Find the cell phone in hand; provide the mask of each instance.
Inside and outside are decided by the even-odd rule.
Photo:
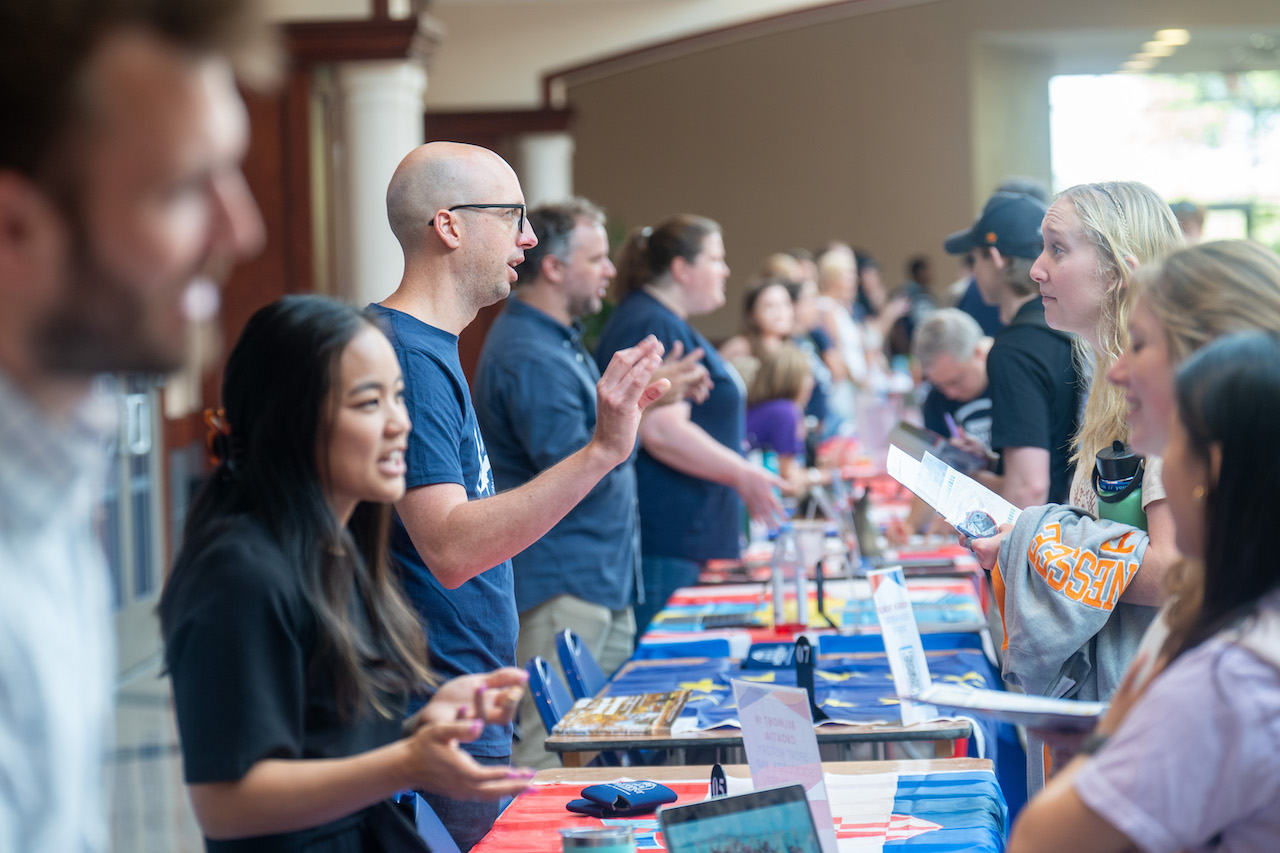
[[[980,510],[973,510],[966,514],[965,518],[956,525],[957,530],[971,541],[976,539],[985,538],[996,535],[999,531],[998,525],[990,515]]]

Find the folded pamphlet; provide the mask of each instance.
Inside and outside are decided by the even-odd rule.
[[[554,727],[553,734],[603,735],[610,734],[669,734],[673,722],[679,717],[690,694],[688,688],[674,691],[624,696],[610,696],[578,700]]]

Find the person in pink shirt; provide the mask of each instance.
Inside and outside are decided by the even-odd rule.
[[[1179,549],[1191,562],[1175,569],[1174,603],[1166,615],[1170,631],[1149,669],[1140,656],[1113,697],[1111,707],[1079,751],[1023,811],[1010,839],[1008,851],[1202,851],[1273,851],[1280,848],[1280,660],[1280,566],[1273,553],[1273,527],[1280,514],[1280,447],[1275,440],[1275,424],[1280,417],[1280,333],[1250,332],[1221,338],[1191,356],[1176,373],[1163,476]]]

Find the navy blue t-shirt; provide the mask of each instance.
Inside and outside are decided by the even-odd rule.
[[[496,494],[490,465],[458,354],[458,337],[401,312],[372,304],[399,359],[404,377],[406,406],[413,425],[408,444],[406,485],[408,489],[443,483],[463,484],[469,501]],[[446,679],[516,664],[517,618],[511,562],[507,560],[450,590],[438,581],[415,549],[398,515],[394,516],[389,547],[406,592],[425,622],[432,667]],[[475,755],[497,757],[510,755],[512,727],[488,726],[478,739],[462,746]]]
[[[516,488],[588,444],[596,427],[598,368],[583,346],[579,325],[568,326],[513,296],[488,331],[476,370],[474,398],[477,417],[486,441],[496,483],[500,490]],[[566,516],[540,539],[513,558],[517,609],[522,613],[558,595],[567,594],[615,610],[631,605],[639,556],[636,485],[634,455],[608,473]]]
[[[968,314],[978,323],[985,336],[994,337],[1004,326],[999,317],[999,310],[998,306],[987,304],[982,298],[975,279],[971,277],[964,293],[958,301],[955,307]]]
[[[643,556],[676,557],[697,561],[719,558],[737,559],[740,554],[740,531],[743,520],[743,505],[736,492],[730,487],[686,475],[656,460],[641,447],[636,460],[641,530],[641,548]],[[691,420],[721,444],[742,455],[745,432],[745,394],[739,374],[723,360],[706,338],[650,295],[640,290],[627,296],[611,314],[603,329],[596,353],[597,365],[603,372],[614,352],[633,346],[652,333],[669,350],[676,340],[682,341],[686,353],[699,346],[705,350],[704,363],[715,385],[705,402],[691,405]]]

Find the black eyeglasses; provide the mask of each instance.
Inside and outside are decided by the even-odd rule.
[[[518,211],[519,215],[517,234],[522,233],[525,227],[527,206],[524,204],[458,204],[446,209],[451,212],[461,209],[497,209]],[[434,225],[434,219],[427,225]]]

